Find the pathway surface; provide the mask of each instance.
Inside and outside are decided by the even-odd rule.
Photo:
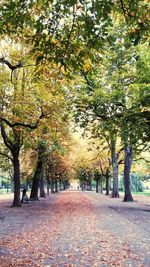
[[[123,203],[121,199],[112,199],[109,197],[100,195],[93,192],[69,191],[64,191],[36,202],[29,202],[20,208],[9,208],[11,201],[0,199],[0,267],[30,267],[61,267],[66,266],[79,267],[109,267],[113,266],[120,267],[150,267],[150,203],[148,198],[132,203]]]

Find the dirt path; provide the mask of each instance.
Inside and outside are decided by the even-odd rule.
[[[141,267],[150,267],[150,250],[149,239],[150,229],[149,220],[150,216],[149,202],[122,203],[120,199],[112,199],[108,197],[89,192],[73,192],[69,191],[56,194],[49,197],[38,202],[32,202],[24,204],[22,208],[13,209],[9,208],[10,203],[8,200],[4,201],[0,200],[1,207],[0,210],[0,234],[1,238],[0,245],[0,267],[7,267],[15,266],[20,267],[47,267],[45,266],[58,267],[68,266],[92,267],[96,266],[101,267],[119,266],[124,267],[130,266]]]

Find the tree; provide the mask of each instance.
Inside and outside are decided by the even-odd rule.
[[[116,151],[116,143],[118,138],[121,138],[121,143],[125,150],[125,184],[128,185],[127,193],[130,187],[128,179],[132,163],[130,157],[130,153],[126,153],[128,149],[132,147],[131,151],[136,154],[140,139],[144,144],[145,140],[141,135],[147,133],[148,119],[148,115],[147,104],[146,109],[147,116],[146,120],[137,115],[138,104],[141,107],[145,98],[149,101],[147,86],[144,86],[144,90],[145,96],[140,94],[141,97],[140,102],[136,102],[136,92],[132,90],[139,79],[137,79],[137,72],[139,73],[137,66],[138,58],[137,50],[139,46],[135,47],[129,39],[128,34],[128,30],[121,21],[114,23],[114,28],[111,29],[109,35],[110,38],[108,43],[105,43],[105,49],[99,52],[100,64],[94,64],[89,68],[88,72],[83,71],[83,75],[85,79],[85,84],[81,86],[81,92],[77,87],[77,96],[75,100],[76,105],[77,121],[80,121],[80,125],[89,129],[98,128],[94,130],[97,136],[100,128],[105,136],[108,131],[110,134],[109,141],[111,145],[113,171],[114,175],[114,186],[113,195],[118,197],[118,157]],[[147,66],[145,63],[146,70],[148,70]],[[132,153],[131,158],[134,157]],[[143,113],[139,111],[139,114]],[[142,96],[144,97],[142,101]]]
[[[7,79],[5,82],[5,87],[3,84],[2,95],[1,110],[0,114],[1,130],[1,134],[5,145],[10,152],[12,157],[11,157],[13,165],[13,169],[14,191],[14,195],[13,206],[18,207],[20,206],[20,161],[19,163],[20,150],[23,144],[24,129],[36,129],[39,121],[42,116],[41,114],[34,124],[28,119],[28,123],[26,120],[22,121],[23,117],[23,109],[19,111],[19,107],[24,101],[24,97],[22,93],[22,90],[25,85],[25,82],[22,77],[21,84],[17,80],[11,85]],[[9,61],[2,61],[11,69],[12,65]],[[31,109],[26,113],[27,117],[31,115]],[[17,101],[21,95],[21,100],[17,102]],[[19,67],[15,67],[16,70]],[[10,91],[12,93],[9,93],[9,89]],[[9,95],[9,97],[6,96]],[[5,72],[5,68],[4,69]]]
[[[39,182],[43,182],[44,163],[45,157],[46,148],[46,144],[43,139],[39,142],[38,149],[38,158],[37,163],[36,170],[33,177],[32,186],[30,197],[31,200],[38,200],[38,196]],[[43,190],[40,195],[41,197],[45,196],[44,187],[43,189],[43,184],[41,185]]]
[[[118,164],[115,147],[118,137],[121,137],[122,144],[126,149],[128,145],[135,152],[135,140],[148,140],[150,120],[148,106],[149,102],[146,93],[148,86],[142,85],[142,76],[137,61],[142,66],[144,61],[138,60],[136,50],[139,45],[147,40],[148,26],[148,1],[134,0],[132,4],[125,0],[109,1],[90,0],[82,1],[73,0],[51,1],[42,1],[8,1],[0,3],[1,13],[0,32],[3,45],[13,42],[19,51],[9,53],[6,48],[0,59],[0,63],[5,74],[1,79],[2,88],[1,93],[1,102],[2,108],[0,116],[2,124],[2,135],[5,143],[9,149],[14,151],[14,144],[17,148],[18,159],[26,134],[37,127],[39,121],[45,116],[46,120],[51,116],[54,121],[50,123],[52,128],[56,129],[55,125],[62,125],[66,116],[66,109],[61,108],[65,93],[60,94],[60,90],[68,92],[70,101],[73,93],[76,102],[80,98],[80,104],[77,108],[77,113],[83,118],[82,126],[87,126],[91,122],[98,121],[99,126],[105,131],[106,125],[109,133],[113,132],[111,138],[114,175],[114,181],[117,181]],[[133,88],[144,88],[145,95],[143,99],[139,93],[140,106],[134,102],[135,94],[129,91],[133,84]],[[74,95],[75,90],[71,90],[67,83],[74,79],[75,88],[78,93]],[[118,196],[116,183],[114,183],[114,196]],[[10,70],[11,74],[8,80],[6,68]],[[141,80],[137,80],[137,69],[140,74]],[[136,127],[132,127],[133,117],[136,122]],[[51,97],[46,91],[51,90]],[[55,101],[49,105],[48,100]],[[58,101],[60,105],[60,110],[58,105],[54,106]],[[8,91],[14,92],[9,96]],[[62,117],[57,113],[62,112]],[[141,131],[141,125],[144,126]],[[40,116],[41,106],[42,111]],[[32,123],[33,118],[35,123]]]
[[[12,71],[18,70],[13,81],[12,80],[12,74],[11,77],[11,84],[9,78],[3,75],[2,77],[1,84],[3,81],[3,86],[1,92],[1,110],[0,114],[1,128],[1,134],[5,145],[10,152],[12,156],[12,160],[14,171],[14,197],[13,206],[20,206],[20,159],[19,159],[21,147],[23,146],[23,142],[27,132],[31,131],[36,129],[40,120],[43,116],[43,113],[39,114],[40,112],[40,106],[35,104],[37,100],[34,96],[32,92],[27,89],[31,86],[36,83],[32,82],[29,82],[31,77],[28,72],[24,70],[20,73],[18,69],[20,66],[19,64],[15,65],[4,59],[1,59],[1,61],[4,65],[2,69],[4,73],[7,72],[5,65]],[[2,80],[4,76],[5,80]]]

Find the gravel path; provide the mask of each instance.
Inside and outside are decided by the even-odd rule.
[[[147,197],[148,202],[140,202],[124,203],[121,199],[117,199],[113,200],[105,196],[96,195],[92,193],[88,195],[88,196],[96,210],[98,226],[102,229],[109,232],[118,237],[121,242],[125,242],[131,246],[129,247],[138,254],[142,260],[144,266],[150,266],[150,201]]]
[[[88,267],[111,267],[109,266],[124,267],[132,266],[139,267],[150,267],[150,229],[149,225],[150,209],[149,203],[145,202],[124,203],[119,199],[114,199],[91,192],[81,192],[65,191],[48,197],[40,201],[27,203],[20,208],[13,209],[9,207],[10,202],[1,200],[0,217],[0,234],[1,238],[0,245],[0,266],[3,267],[21,266],[26,267],[32,266],[33,267],[61,267],[65,266]]]

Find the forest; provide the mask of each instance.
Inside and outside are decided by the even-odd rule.
[[[58,0],[0,0],[0,128],[1,132],[0,141],[0,174],[10,178],[14,194],[12,207],[21,207],[21,198],[20,193],[23,187],[31,187],[30,200],[36,200],[47,195],[68,188],[71,180],[78,180],[81,190],[90,190],[93,184],[97,193],[104,191],[114,198],[118,198],[120,187],[124,192],[124,202],[130,202],[134,201],[131,190],[131,186],[134,180],[138,188],[142,188],[141,181],[150,181],[150,156],[149,152],[150,142],[150,61],[149,37],[150,23],[149,17],[150,7],[149,0]]]

